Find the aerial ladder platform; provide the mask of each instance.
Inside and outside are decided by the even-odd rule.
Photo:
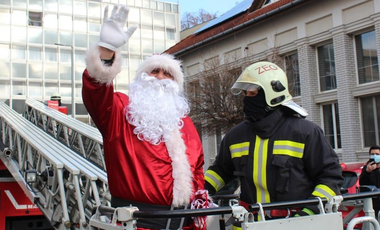
[[[103,142],[102,137],[98,129],[82,122],[47,106],[41,102],[32,98],[30,98],[25,101],[25,108],[23,116],[37,126],[41,128],[46,132],[50,134],[55,138],[60,141],[80,155],[94,163],[100,168],[106,171],[103,149]]]
[[[329,229],[343,229],[352,230],[357,224],[364,223],[363,229],[369,229],[380,230],[378,222],[374,217],[371,198],[380,195],[378,191],[336,196],[328,202],[321,199],[263,204],[253,204],[247,209],[238,205],[237,199],[230,199],[227,206],[221,206],[217,208],[164,211],[140,211],[135,207],[124,207],[114,208],[110,206],[110,199],[101,136],[97,129],[51,108],[34,99],[27,99],[24,114],[19,114],[4,103],[0,102],[0,129],[1,148],[0,158],[27,196],[41,211],[50,222],[54,229],[101,229],[112,230],[116,229],[131,230],[136,228],[136,220],[146,218],[162,218],[212,216],[228,216],[228,223],[239,221],[243,230],[256,229],[289,229],[301,230],[305,229],[318,230],[322,228]],[[303,205],[318,205],[322,214],[300,217],[291,217],[273,220],[265,220],[265,214],[266,210],[296,207]],[[338,207],[345,205],[355,206],[354,212],[344,219]],[[355,218],[355,214],[364,209],[366,216]],[[257,212],[260,217],[258,221],[254,220],[252,212]]]

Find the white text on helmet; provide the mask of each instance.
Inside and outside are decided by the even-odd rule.
[[[255,69],[259,75],[267,71],[273,70],[277,70],[278,68],[277,66],[271,65],[265,65],[261,66]]]

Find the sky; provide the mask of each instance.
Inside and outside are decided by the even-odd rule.
[[[182,19],[182,15],[186,12],[193,13],[191,12],[198,13],[199,9],[203,9],[209,13],[214,14],[212,13],[217,13],[217,16],[221,16],[224,13],[231,9],[239,3],[243,1],[241,0],[162,0],[166,2],[179,3],[180,7],[180,11],[181,17]]]

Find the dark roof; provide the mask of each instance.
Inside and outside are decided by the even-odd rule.
[[[300,3],[313,1],[311,0],[279,0],[276,2],[272,3],[260,8],[266,0],[253,0],[251,7],[247,10],[216,25],[206,30],[203,30],[198,33],[192,34],[182,40],[178,43],[164,52],[176,55],[186,52],[186,51],[204,44],[222,36],[227,36],[229,33],[237,31],[245,26],[259,21],[270,16],[283,12],[283,11],[294,7]]]

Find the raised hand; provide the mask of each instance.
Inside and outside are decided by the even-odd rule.
[[[98,45],[105,48],[115,51],[127,42],[134,32],[138,27],[137,24],[131,27],[124,31],[124,26],[128,16],[129,10],[128,6],[122,5],[114,5],[111,15],[111,17],[108,17],[108,5],[104,11],[104,16],[103,23],[100,34],[100,39]]]

